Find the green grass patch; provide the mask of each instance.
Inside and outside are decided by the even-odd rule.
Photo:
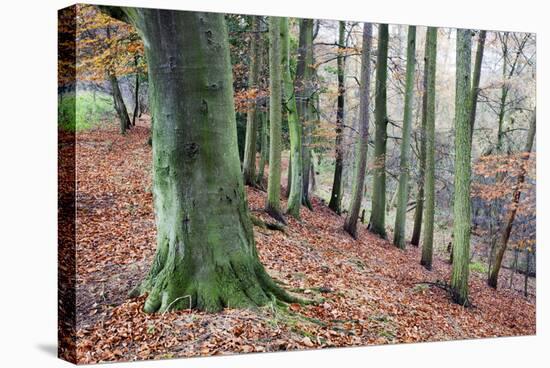
[[[63,130],[74,131],[80,131],[90,129],[97,126],[103,122],[115,118],[116,114],[111,96],[105,93],[99,92],[83,91],[81,92],[64,94],[58,97],[58,120],[59,128]]]
[[[480,262],[471,262],[469,265],[469,270],[472,272],[483,273],[481,274],[487,273],[488,270],[486,265]]]

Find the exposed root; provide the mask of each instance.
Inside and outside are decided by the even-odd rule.
[[[251,220],[253,224],[253,225],[266,229],[280,231],[286,234],[286,228],[283,224],[276,222],[272,222],[264,221],[258,217],[253,215],[250,215]]]

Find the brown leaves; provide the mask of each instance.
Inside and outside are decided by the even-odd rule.
[[[78,313],[77,353],[79,363],[125,360],[136,360],[238,353],[266,352],[314,348],[444,340],[483,337],[535,334],[535,304],[507,290],[494,291],[486,286],[485,280],[475,273],[470,279],[471,296],[476,308],[466,309],[451,303],[444,291],[437,288],[416,286],[419,282],[449,279],[450,265],[436,257],[431,273],[419,265],[420,249],[411,247],[402,252],[386,241],[372,235],[361,225],[357,242],[342,230],[343,218],[336,215],[317,199],[313,198],[314,212],[302,208],[300,222],[290,218],[286,233],[255,228],[255,239],[261,260],[270,274],[286,288],[304,298],[324,300],[316,305],[290,304],[283,310],[268,306],[254,310],[227,310],[214,314],[186,311],[149,315],[142,312],[144,298],[129,300],[125,296],[144,276],[154,254],[155,234],[150,175],[151,153],[147,145],[148,129],[142,124],[121,138],[115,126],[78,134],[78,186],[77,227]],[[259,218],[268,219],[261,210],[265,202],[265,193],[247,187],[249,206]]]

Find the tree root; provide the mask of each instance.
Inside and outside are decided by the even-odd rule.
[[[260,227],[264,229],[268,229],[273,230],[280,231],[286,234],[286,229],[285,225],[282,224],[277,222],[272,222],[264,221],[258,217],[253,215],[250,215],[251,220],[253,224],[254,225]]]

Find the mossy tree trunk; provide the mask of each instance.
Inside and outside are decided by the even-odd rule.
[[[212,312],[227,307],[247,307],[263,305],[276,298],[288,301],[296,300],[277,286],[260,263],[255,245],[239,161],[235,114],[233,102],[232,78],[226,27],[223,14],[132,8],[106,8],[110,14],[133,22],[144,40],[152,91],[154,124],[153,129],[153,188],[157,230],[157,251],[147,278],[135,289],[134,294],[148,294],[144,308],[145,312],[159,312],[190,307]]]
[[[426,134],[428,85],[428,53],[429,47],[428,42],[429,38],[426,36],[424,54],[423,88],[422,101],[422,109],[420,133],[420,142],[419,169],[418,188],[414,218],[413,231],[411,239],[411,244],[415,246],[419,246],[422,226],[424,203],[424,187],[426,158]]]
[[[357,139],[357,162],[353,178],[352,195],[349,212],[344,224],[344,228],[352,237],[357,238],[357,224],[362,201],[365,183],[367,160],[368,136],[370,101],[370,57],[372,46],[372,24],[366,22],[363,27],[361,70],[360,105],[359,119],[360,117],[359,135]]]
[[[289,181],[290,182],[287,212],[296,219],[300,219],[300,210],[302,202],[303,179],[302,156],[302,128],[298,114],[293,81],[291,76],[290,67],[290,40],[289,33],[288,18],[284,17],[281,21],[282,61],[284,89],[284,105],[286,109],[289,128],[290,142]]]
[[[117,114],[119,121],[120,133],[124,135],[126,134],[131,125],[131,122],[128,114],[127,109],[123,100],[121,91],[119,85],[118,80],[114,72],[108,72],[108,78],[110,82],[112,93],[115,110]]]
[[[408,201],[408,191],[410,163],[410,148],[411,136],[412,112],[414,92],[414,75],[416,63],[415,61],[416,45],[416,26],[410,26],[408,27],[406,78],[404,109],[404,117],[402,131],[399,184],[398,189],[398,199],[395,222],[394,238],[393,243],[401,249],[405,249],[405,240],[406,216]]]
[[[372,208],[369,226],[369,230],[383,238],[386,238],[385,223],[386,181],[386,167],[385,163],[387,136],[387,126],[388,122],[387,111],[387,99],[386,97],[388,45],[389,39],[387,24],[380,24],[378,32],[377,62],[376,69],[375,122],[374,157],[372,200]]]
[[[453,217],[453,258],[451,282],[452,301],[462,305],[468,305],[468,287],[470,252],[471,216],[470,186],[471,170],[471,143],[469,114],[470,110],[471,70],[471,53],[472,31],[467,29],[457,29],[456,59],[456,83],[455,106],[455,163]]]
[[[301,19],[299,29],[299,43],[295,82],[295,87],[297,102],[297,108],[302,126],[302,178],[303,182],[302,197],[302,204],[313,210],[309,196],[311,167],[312,167],[310,146],[311,142],[311,138],[314,103],[314,69],[313,65],[314,61],[313,56],[313,19]]]
[[[481,30],[478,37],[477,47],[473,73],[472,80],[471,97],[471,101],[469,117],[470,127],[470,138],[472,141],[475,124],[477,108],[478,98],[480,90],[479,86],[480,84],[481,70],[483,58],[486,35],[487,31]]]
[[[338,214],[341,214],[341,206],[343,190],[342,176],[344,167],[343,127],[344,123],[345,99],[345,50],[346,46],[345,41],[345,33],[346,21],[339,21],[339,32],[337,58],[337,71],[338,91],[336,116],[335,161],[335,166],[331,196],[328,207]]]
[[[255,185],[256,181],[256,147],[257,125],[258,116],[257,111],[257,102],[255,97],[248,102],[247,111],[247,120],[245,142],[243,165],[243,174],[245,185]],[[248,83],[248,89],[254,97],[258,89],[259,74],[261,57],[260,56],[260,21],[258,16],[251,16],[252,26],[252,35],[250,43],[250,59]]]
[[[432,266],[433,248],[433,241],[435,210],[435,88],[437,55],[437,28],[433,27],[429,27],[427,33],[427,84],[426,123],[426,132],[425,136],[426,144],[426,156],[424,186],[424,207],[423,222],[424,231],[423,235],[421,263],[426,269],[431,270]]]
[[[517,183],[512,196],[512,202],[509,208],[507,216],[496,247],[495,261],[488,279],[488,285],[496,289],[497,288],[499,272],[501,268],[504,255],[506,251],[514,220],[517,213],[521,195],[522,186],[525,181],[526,171],[526,165],[530,155],[533,146],[536,129],[536,111],[534,111],[530,124],[528,132],[527,139],[523,152],[522,158],[525,162],[517,179]]]
[[[270,125],[270,143],[269,160],[268,191],[266,205],[266,212],[278,221],[285,222],[280,206],[281,180],[281,167],[282,131],[281,127],[282,117],[282,80],[281,57],[281,43],[280,24],[281,22],[279,17],[269,17],[269,38],[270,42],[269,51],[269,82],[270,96],[269,103]]]

